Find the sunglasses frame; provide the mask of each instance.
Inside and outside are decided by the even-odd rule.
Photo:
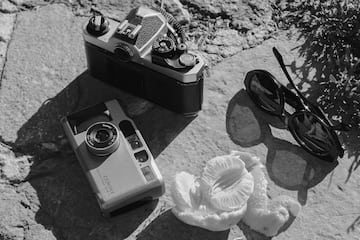
[[[341,145],[338,137],[334,130],[334,128],[320,107],[312,103],[304,97],[294,84],[290,78],[289,80],[296,91],[295,93],[287,88],[278,81],[272,74],[265,70],[256,69],[249,72],[247,74],[244,81],[247,93],[255,104],[262,110],[273,115],[280,117],[296,141],[308,152],[328,162],[335,162],[338,156],[342,157],[344,154],[344,150]],[[294,118],[300,115],[304,115],[307,114],[312,116],[325,127],[330,139],[329,140],[336,148],[336,152],[329,151],[324,153],[316,152],[307,145],[297,133],[296,129],[296,125],[294,122]],[[250,85],[252,77],[257,74],[264,74],[278,86],[279,96],[280,101],[279,108],[274,111],[268,110],[261,103],[257,95],[251,90]],[[295,109],[295,112],[291,114],[285,111],[285,102]]]

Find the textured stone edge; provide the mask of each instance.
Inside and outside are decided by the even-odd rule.
[[[0,87],[3,76],[3,72],[5,67],[7,57],[7,53],[8,47],[11,42],[12,36],[16,26],[16,22],[17,14],[15,13],[9,13],[5,14],[0,14],[0,25],[3,26],[0,30]]]

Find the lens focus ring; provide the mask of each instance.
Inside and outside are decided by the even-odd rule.
[[[114,152],[118,147],[120,142],[119,139],[119,134],[118,130],[114,124],[107,122],[97,122],[89,127],[86,133],[85,141],[88,149],[91,153],[97,156],[105,156],[110,154]]]

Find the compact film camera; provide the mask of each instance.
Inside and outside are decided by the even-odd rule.
[[[158,198],[164,193],[165,189],[164,182],[151,153],[139,131],[132,120],[126,116],[117,100],[111,100],[85,109],[63,118],[62,123],[65,132],[98,201],[101,210],[104,215],[108,216],[116,210],[129,204],[144,200],[149,200]]]
[[[185,32],[175,19],[163,9],[152,9],[141,6],[131,10],[125,19],[121,22],[106,18],[100,14],[95,14],[83,28],[83,35],[89,71],[96,78],[133,94],[149,100],[173,111],[189,116],[196,115],[202,106],[203,98],[203,77],[204,63],[200,56],[189,51],[185,43]]]

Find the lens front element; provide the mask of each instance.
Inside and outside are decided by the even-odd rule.
[[[97,156],[105,156],[110,154],[115,151],[118,147],[120,142],[119,139],[119,134],[118,130],[115,125],[109,122],[97,122],[89,127],[86,133],[86,137],[85,141],[88,149],[91,153]]]
[[[101,129],[97,131],[95,135],[95,140],[100,143],[105,142],[109,140],[110,137],[111,139],[112,132],[111,132],[107,130]]]

